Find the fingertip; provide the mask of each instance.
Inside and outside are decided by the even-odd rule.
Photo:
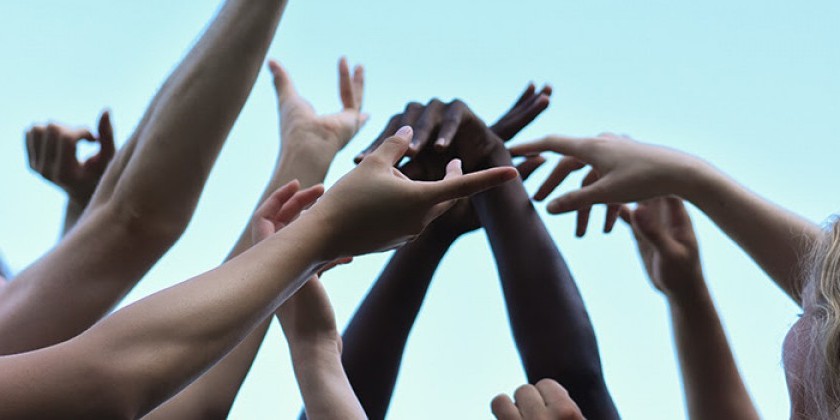
[[[445,138],[442,137],[437,139],[434,145],[435,150],[439,152],[441,152],[447,150],[449,146],[449,141]]]
[[[274,59],[269,59],[268,62],[268,67],[271,73],[276,77],[279,72],[280,72],[281,68],[279,62]]]
[[[540,93],[547,96],[551,96],[553,92],[553,87],[551,84],[547,83],[546,83],[542,89]]]
[[[446,168],[446,172],[447,174],[454,173],[461,174],[463,173],[462,166],[462,162],[460,159],[456,158],[454,159],[453,159],[447,164]]]
[[[413,136],[413,130],[411,126],[406,125],[402,127],[395,133],[394,137],[398,138],[404,141],[410,141]]]

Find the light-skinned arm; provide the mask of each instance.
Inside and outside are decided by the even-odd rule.
[[[274,85],[277,95],[280,118],[281,142],[280,154],[267,187],[260,202],[281,185],[296,179],[304,189],[322,183],[335,156],[356,134],[367,117],[361,113],[364,85],[364,69],[359,65],[351,72],[346,59],[342,57],[338,65],[339,89],[343,107],[342,111],[328,115],[317,115],[312,107],[296,90],[287,72],[277,61],[269,61],[269,67],[274,77]],[[227,418],[236,396],[249,371],[270,323],[268,318],[222,360],[195,382],[147,416],[148,419],[222,419]],[[248,249],[254,242],[251,231],[246,228],[226,260],[231,259]]]
[[[153,100],[137,129],[107,168],[85,212],[78,223],[56,247],[21,273],[0,295],[0,354],[12,354],[48,346],[68,339],[84,331],[106,314],[145,274],[174,243],[187,227],[213,164],[252,87],[285,5],[285,0],[227,0],[202,36],[165,83]]]
[[[655,288],[665,296],[669,307],[688,409],[689,418],[696,420],[731,419],[760,419],[740,375],[713,301],[704,278],[697,241],[690,218],[680,198],[672,197],[662,197],[641,202],[634,211],[623,207],[621,216],[632,228],[643,264]]]
[[[342,257],[374,252],[403,244],[451,206],[453,200],[502,184],[516,177],[514,168],[499,168],[463,175],[458,161],[450,162],[444,180],[433,182],[413,182],[393,170],[393,165],[403,156],[411,138],[411,128],[404,128],[324,194],[320,201],[282,231],[216,269],[144,299],[115,313],[77,337],[55,346],[22,354],[0,357],[0,417],[139,417],[170,397],[218,360],[295,292],[321,266]]]
[[[612,210],[606,224],[611,227],[617,214],[617,204],[633,202],[668,195],[676,195],[689,201],[705,213],[729,236],[745,250],[785,293],[801,305],[802,286],[798,268],[799,262],[821,233],[817,225],[764,199],[733,180],[707,162],[688,154],[664,147],[641,143],[624,136],[604,134],[597,137],[585,138],[549,136],[535,142],[512,147],[511,152],[524,155],[552,151],[565,155],[534,197],[539,200],[546,198],[571,172],[589,166],[591,170],[584,180],[582,187],[555,198],[547,205],[550,213],[579,212],[578,233],[584,232],[592,205],[611,204]]]

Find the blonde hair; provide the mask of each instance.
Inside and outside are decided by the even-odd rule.
[[[840,221],[836,218],[830,221],[830,226],[820,240],[816,243],[812,252],[809,267],[805,272],[807,283],[802,295],[804,305],[810,326],[807,343],[802,343],[809,346],[804,362],[804,370],[799,378],[803,387],[805,417],[816,419],[840,419]]]

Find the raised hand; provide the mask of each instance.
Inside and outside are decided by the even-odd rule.
[[[654,286],[665,295],[682,292],[687,289],[695,290],[698,282],[703,283],[703,277],[697,241],[691,220],[681,199],[674,197],[661,197],[640,202],[633,211],[624,205],[621,210],[621,217],[632,228],[644,266]]]
[[[327,231],[331,242],[327,254],[329,260],[341,257],[366,253],[396,247],[419,235],[429,223],[451,207],[455,199],[465,197],[496,186],[513,179],[518,175],[513,167],[500,167],[464,175],[459,160],[448,162],[444,179],[439,181],[412,181],[394,167],[408,149],[412,134],[411,127],[402,127],[393,138],[388,139],[373,153],[369,155],[352,171],[339,180],[305,216],[312,215],[318,218],[313,228]]]
[[[313,204],[324,192],[324,185],[317,185],[300,191],[300,183],[295,179],[273,192],[255,211],[251,223],[253,243],[258,243],[272,235],[295,220],[301,212]]]
[[[467,198],[457,199],[455,204],[449,210],[439,217],[429,225],[428,230],[438,232],[444,235],[455,235],[455,237],[471,232],[480,228],[481,224],[469,198]],[[546,162],[543,156],[537,156],[530,156],[516,166],[517,171],[520,177],[523,181],[528,179],[534,171]]]
[[[553,151],[565,155],[539,189],[534,198],[542,201],[572,172],[590,166],[591,170],[584,179],[580,189],[572,191],[552,200],[548,205],[548,211],[555,214],[578,210],[577,236],[585,234],[592,206],[596,204],[610,204],[604,231],[609,232],[617,219],[619,204],[672,194],[683,195],[691,193],[690,177],[705,163],[694,157],[668,148],[641,143],[627,137],[607,133],[591,138],[580,138],[557,136],[549,136],[537,141],[511,147],[511,152],[516,155],[529,155],[546,151]]]
[[[407,152],[407,156],[415,156],[432,143],[437,151],[446,151],[459,131],[481,131],[489,130],[504,141],[511,139],[548,107],[552,88],[547,85],[537,92],[533,84],[529,85],[510,110],[488,129],[481,120],[476,117],[465,103],[458,99],[446,104],[435,98],[425,106],[415,102],[408,103],[404,112],[393,116],[378,138],[365,150],[356,157],[356,162],[360,162],[362,158],[374,150],[399,127],[410,124],[415,130],[415,136]]]
[[[466,159],[477,162],[486,160],[489,152],[482,155],[482,151],[488,149],[480,144],[482,136],[494,151],[500,153],[508,153],[500,147],[499,139],[506,141],[513,137],[547,108],[552,90],[550,86],[546,86],[538,93],[532,83],[526,89],[507,112],[489,129],[460,101],[456,101],[444,107],[440,101],[433,100],[418,113],[415,104],[409,104],[406,112],[393,117],[389,125],[371,145],[355,159],[358,161],[383,142],[388,134],[397,128],[392,125],[403,121],[415,124],[420,134],[416,133],[408,152],[412,155],[411,148],[418,148],[420,152],[413,152],[414,158],[399,169],[411,179],[428,181],[441,178],[447,162],[454,158]],[[450,211],[439,218],[430,228],[451,235],[460,235],[478,229],[480,225],[470,203],[466,200],[459,200]],[[452,126],[455,122],[464,123],[468,120],[472,122],[463,126],[476,128],[479,136],[462,134],[456,146],[442,151],[437,148],[427,147],[432,132],[440,133],[451,129],[443,126]],[[518,168],[524,180],[545,161],[541,158],[525,160]],[[474,163],[471,167],[464,164],[470,170],[481,169],[492,165]],[[455,120],[445,119],[454,116],[457,111]],[[477,154],[481,157],[469,159]]]
[[[351,74],[346,58],[342,57],[339,62],[339,91],[343,109],[337,113],[326,115],[317,115],[311,104],[298,94],[287,72],[277,61],[271,60],[268,65],[274,77],[274,84],[277,92],[280,115],[282,146],[284,154],[291,153],[301,150],[323,155],[327,152],[335,153],[344,147],[361,128],[368,119],[366,114],[361,113],[364,88],[364,68],[360,65],[356,66]]]
[[[86,129],[76,129],[52,123],[45,125],[35,125],[26,132],[26,144],[30,168],[65,191],[72,202],[82,207],[86,206],[109,163],[115,154],[115,146],[109,111],[104,111],[101,116],[99,122],[98,137]],[[99,143],[99,150],[97,154],[89,158],[84,162],[79,162],[76,155],[78,141],[82,140]]]
[[[499,420],[584,420],[582,413],[576,404],[570,397],[568,392],[556,381],[549,379],[543,379],[535,385],[524,385],[518,388],[514,394],[515,402],[508,396],[503,394],[493,399],[491,406],[493,415]]]

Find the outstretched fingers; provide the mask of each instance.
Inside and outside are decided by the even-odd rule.
[[[289,224],[295,220],[301,213],[315,203],[324,193],[324,187],[321,183],[303,190],[297,191],[292,197],[288,199],[276,213],[273,218],[276,226],[284,226]]]
[[[585,151],[583,147],[587,139],[574,137],[551,135],[538,140],[509,147],[511,154],[515,156],[524,156],[533,155],[547,151],[551,151],[569,156],[573,156],[585,161],[586,160]]]
[[[535,194],[534,199],[538,201],[541,201],[548,197],[572,172],[579,170],[585,167],[585,164],[579,160],[569,156],[562,158],[543,183]]]
[[[339,61],[339,90],[342,103],[345,110],[350,109],[358,110],[353,83],[348,63],[346,57],[341,57]]]
[[[440,203],[450,200],[470,196],[497,186],[516,178],[519,174],[514,167],[498,167],[484,170],[463,175],[459,173],[460,171],[460,163],[458,160],[457,167],[451,163],[447,167],[447,176],[441,181],[427,183],[433,202]]]
[[[522,96],[517,101],[491,128],[493,132],[506,142],[516,136],[519,132],[536,119],[542,112],[546,110],[550,103],[550,96],[552,92],[552,88],[547,85],[539,92],[536,92],[533,84],[529,84]]]
[[[592,208],[591,203],[578,209],[577,217],[576,236],[581,237],[585,235],[590,217]],[[581,187],[585,188],[597,181],[598,177],[597,171],[591,170],[587,175],[582,182]]]
[[[465,104],[459,100],[455,100],[449,104],[443,116],[438,134],[438,138],[435,142],[434,146],[436,150],[441,151],[446,150],[452,142],[463,120],[464,114],[468,110]]]
[[[274,220],[275,216],[283,207],[286,202],[300,190],[300,183],[298,180],[294,180],[287,183],[273,192],[254,212],[254,216],[261,219]]]
[[[289,75],[283,66],[278,61],[271,59],[268,64],[270,70],[273,76],[273,82],[277,93],[278,99],[281,103],[290,98],[298,95]]]
[[[516,168],[519,173],[520,177],[523,181],[528,179],[534,172],[546,162],[546,159],[540,155],[527,157],[523,162],[516,166]]]

